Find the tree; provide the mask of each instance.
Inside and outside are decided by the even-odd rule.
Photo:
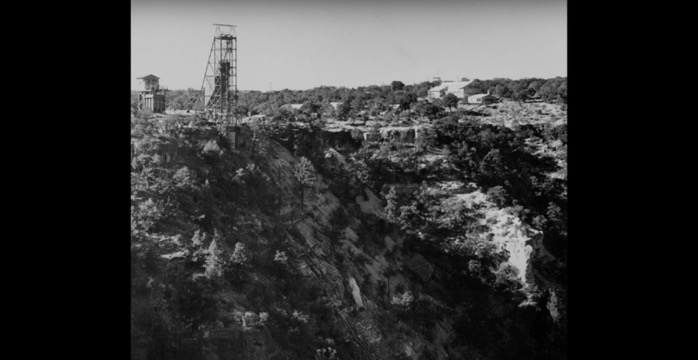
[[[319,103],[311,101],[307,101],[302,105],[301,109],[300,107],[301,112],[305,113],[308,117],[313,118],[319,118],[322,113],[322,107]]]
[[[548,79],[538,90],[538,94],[542,97],[543,101],[551,103],[560,100],[566,103],[567,93],[567,78],[557,77],[556,78]]]
[[[502,98],[511,98],[512,96],[512,92],[510,88],[505,85],[501,84],[497,84],[494,90],[495,94]]]
[[[138,113],[138,108],[139,96],[138,92],[132,91],[131,94],[131,113],[134,115]]]
[[[221,258],[222,252],[218,244],[220,240],[220,235],[216,232],[213,239],[210,244],[205,256],[205,260],[204,269],[205,269],[204,276],[208,278],[220,276],[222,275],[222,267],[224,263]]]
[[[390,222],[397,222],[399,215],[399,209],[398,198],[396,190],[394,186],[391,186],[389,192],[386,194],[385,199],[386,201],[385,214],[387,218]]]
[[[346,212],[343,208],[339,207],[333,210],[330,214],[329,219],[330,226],[329,237],[329,254],[333,256],[336,245],[340,243],[340,239],[343,237],[345,228],[350,225],[351,222],[349,217]]]
[[[510,87],[512,98],[517,101],[524,101],[531,95],[527,80],[521,79],[523,80],[514,81]]]
[[[235,114],[245,117],[243,116],[247,116],[251,114],[251,110],[245,105],[241,105],[239,104],[235,110]]]
[[[405,85],[403,82],[395,80],[397,81],[391,81],[391,87],[392,91],[396,91],[403,90],[405,86]]]
[[[443,105],[448,107],[450,112],[451,111],[453,107],[457,107],[457,102],[458,104],[459,98],[455,95],[451,93],[445,95],[442,99]]]
[[[495,278],[494,284],[496,288],[506,291],[513,292],[521,287],[521,283],[518,277],[518,269],[512,265],[506,262],[504,262],[499,265],[498,269],[494,272]]]
[[[495,183],[498,179],[502,179],[506,175],[504,161],[500,150],[495,148],[489,151],[480,164],[480,168],[479,171],[485,183]]]
[[[429,118],[430,119],[434,119],[439,113],[442,109],[438,106],[432,103],[428,103],[424,102],[426,103],[421,103],[418,108],[418,110],[421,116],[425,116]]]
[[[241,242],[237,242],[235,245],[234,250],[230,257],[230,261],[234,264],[240,265],[244,265],[248,260],[248,256],[247,251],[245,245]]]
[[[304,207],[304,189],[311,186],[315,183],[316,179],[313,167],[310,161],[305,157],[301,157],[299,162],[295,165],[293,171],[295,176],[298,181],[301,195],[301,211]]]
[[[502,207],[506,206],[508,203],[508,196],[506,190],[501,185],[497,185],[488,189],[487,194],[490,198],[492,202],[494,202],[497,206]]]
[[[351,115],[352,111],[352,105],[354,98],[353,96],[348,96],[337,108],[337,117],[341,120],[345,120]]]
[[[417,97],[415,94],[411,93],[406,93],[405,95],[400,98],[400,108],[403,110],[409,110],[412,104],[416,102],[417,101]]]
[[[564,103],[566,104],[567,102],[567,83],[565,79],[559,86],[558,85],[557,92],[558,98]]]
[[[279,123],[283,123],[288,122],[295,121],[295,117],[293,113],[294,112],[292,112],[286,108],[279,108],[277,113],[272,119],[274,122]]]
[[[541,81],[535,80],[531,82],[528,87],[530,97],[536,94],[542,85],[544,83]]]
[[[363,96],[359,95],[353,99],[351,106],[354,111],[352,112],[355,114],[359,113],[365,109],[366,105],[366,100]]]

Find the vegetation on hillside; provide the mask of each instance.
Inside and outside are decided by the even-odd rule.
[[[434,83],[408,85],[396,80],[389,85],[354,89],[322,87],[305,91],[242,92],[240,114],[266,113],[271,121],[254,125],[247,145],[233,146],[229,132],[250,129],[212,125],[197,116],[154,119],[146,112],[136,112],[131,121],[133,150],[131,168],[132,334],[135,342],[133,359],[216,359],[221,358],[326,359],[557,359],[566,358],[566,287],[567,239],[566,124],[528,123],[507,127],[488,124],[462,112],[445,113],[444,108],[455,107],[451,98],[429,104],[418,101]],[[467,191],[484,193],[492,207],[514,213],[526,226],[541,232],[541,249],[551,256],[532,258],[530,279],[525,283],[508,261],[509,254],[492,243],[482,202],[468,206],[450,201],[455,195],[443,183],[463,184]],[[434,119],[414,141],[389,140],[365,141],[360,131],[327,132],[326,118],[346,119],[360,117],[364,109],[390,123],[390,115],[413,109]],[[473,81],[472,92],[491,92],[518,101],[535,93],[549,100],[566,102],[566,78]],[[168,103],[185,109],[192,91],[168,98]],[[349,280],[359,287],[364,306],[358,308]],[[304,103],[299,112],[281,108],[288,103]],[[231,334],[223,342],[218,334],[227,331]],[[335,110],[329,102],[344,102]]]
[[[396,104],[398,110],[418,110],[425,104],[418,99],[427,97],[427,91],[440,83],[427,81],[418,84],[406,85],[399,81],[395,81],[390,85],[379,86],[375,85],[355,88],[323,86],[307,90],[291,90],[287,89],[266,92],[254,91],[244,91],[239,94],[240,114],[257,114],[274,115],[284,104],[303,104],[309,108],[313,108],[321,115],[343,119],[356,117],[363,112],[371,116],[376,116],[383,112],[395,110],[391,107]],[[565,76],[549,79],[528,78],[518,80],[504,79],[482,80],[476,79],[466,87],[466,94],[491,93],[508,100],[522,101],[537,96],[547,102],[567,102],[567,80]],[[442,108],[454,107],[456,103],[439,101],[432,103]],[[313,112],[304,110],[299,113],[309,117]],[[336,109],[329,103],[340,102],[341,106]]]

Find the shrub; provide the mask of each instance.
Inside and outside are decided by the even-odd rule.
[[[507,193],[503,186],[499,185],[489,188],[487,194],[492,202],[496,204],[499,207],[505,207],[509,202],[509,198]]]
[[[268,320],[269,318],[269,313],[265,312],[260,312],[259,315],[259,320],[260,324],[264,325]]]
[[[213,154],[218,153],[220,152],[220,148],[216,142],[217,141],[211,140],[204,145],[203,152],[209,154]]]
[[[306,324],[308,323],[310,319],[309,315],[304,313],[301,311],[295,310],[292,315],[292,318],[298,321]]]
[[[325,348],[317,349],[315,355],[314,359],[317,360],[332,360],[337,359],[337,354],[336,350],[330,347]]]
[[[173,176],[173,180],[176,187],[183,190],[191,190],[196,188],[196,179],[195,174],[187,167],[185,166],[178,169]]]
[[[551,290],[550,291],[551,294],[549,300],[546,305],[546,307],[548,310],[551,316],[555,322],[559,322],[560,316],[560,314],[558,308],[558,298],[555,291]]]
[[[136,231],[140,230],[147,231],[152,231],[158,221],[162,220],[165,216],[164,203],[154,201],[150,198],[144,202],[142,202],[136,207],[132,207],[131,218],[132,230]]]
[[[518,276],[518,269],[506,262],[500,264],[499,268],[494,272],[495,276],[495,286],[503,290],[511,291],[515,291],[519,289],[521,285]]]
[[[394,296],[391,301],[391,304],[398,308],[402,310],[404,310],[410,307],[411,306],[414,299],[413,295],[410,291],[406,291],[400,296]]]
[[[140,119],[145,120],[149,119],[153,117],[153,113],[151,110],[147,109],[141,109],[143,110],[138,110],[136,114],[136,117]]]
[[[247,252],[243,243],[239,242],[235,244],[235,247],[233,253],[230,258],[231,262],[235,264],[241,264],[239,265],[246,263],[248,259]]]
[[[279,251],[277,250],[273,261],[279,263],[283,265],[286,265],[288,261],[288,257],[284,251]]]

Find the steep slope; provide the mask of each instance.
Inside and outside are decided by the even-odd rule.
[[[468,359],[561,358],[550,339],[556,327],[545,309],[546,300],[527,282],[531,253],[530,241],[537,231],[522,223],[515,209],[499,208],[485,194],[460,184],[395,184],[394,189],[407,193],[397,204],[374,191],[357,176],[339,176],[354,172],[361,161],[334,149],[339,143],[314,142],[319,154],[308,171],[299,171],[301,158],[288,151],[311,146],[293,138],[285,147],[255,128],[219,129],[204,126],[155,128],[151,123],[135,121],[134,126],[132,240],[133,263],[132,326],[134,359],[314,359]]]

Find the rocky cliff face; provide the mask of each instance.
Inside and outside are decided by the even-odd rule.
[[[191,359],[293,359],[297,358],[376,359],[451,359],[554,358],[554,352],[536,350],[544,341],[545,334],[552,318],[537,311],[542,305],[532,304],[532,257],[547,255],[537,251],[538,231],[522,223],[516,210],[496,207],[485,194],[461,184],[450,184],[440,204],[454,212],[464,209],[479,219],[477,237],[471,239],[498,256],[493,264],[482,262],[459,263],[454,256],[423,247],[403,229],[387,220],[385,200],[368,188],[361,188],[356,196],[340,197],[329,190],[334,179],[321,175],[317,168],[311,170],[314,181],[300,192],[297,167],[300,161],[289,149],[259,133],[246,149],[230,147],[228,136],[206,132],[199,141],[167,139],[167,146],[145,146],[154,140],[146,136],[135,144],[135,159],[152,149],[160,156],[160,167],[176,169],[177,186],[203,189],[184,194],[190,208],[202,209],[186,214],[154,217],[155,224],[134,236],[134,256],[142,262],[135,274],[133,359],[171,359],[175,350]],[[486,268],[502,269],[505,263],[515,270],[508,280],[520,290],[494,290],[483,284],[495,278]],[[346,139],[337,134],[325,137],[328,156],[336,167],[348,167],[351,159],[333,149]],[[209,306],[211,315],[188,314],[181,302],[194,306]],[[136,204],[137,214],[148,214],[144,199]],[[396,135],[407,142],[414,141],[414,131]],[[207,293],[206,297],[190,299],[185,291]],[[150,188],[139,193],[141,197],[158,198]],[[134,162],[134,171],[144,171],[143,162]],[[180,175],[183,162],[193,175]],[[227,199],[235,203],[229,207],[218,203]],[[330,347],[334,355],[322,355]],[[192,344],[183,347],[182,337]]]

